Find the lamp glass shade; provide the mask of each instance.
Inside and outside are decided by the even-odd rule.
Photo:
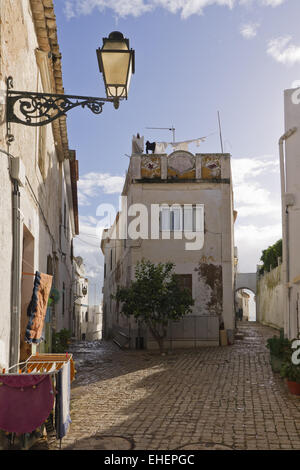
[[[97,51],[99,62],[100,70],[103,74],[106,90],[107,97],[112,98],[125,98],[127,99],[132,71],[133,51],[129,49],[127,39],[115,40],[105,39],[102,49],[98,49]]]
[[[83,296],[86,296],[87,292],[87,290],[86,286],[83,286],[82,291]]]

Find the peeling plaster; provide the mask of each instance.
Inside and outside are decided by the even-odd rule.
[[[200,261],[198,267],[194,269],[198,273],[199,289],[196,295],[197,303],[202,306],[200,313],[203,314],[215,314],[221,316],[223,311],[223,293],[222,270],[222,266],[209,263],[204,263]]]

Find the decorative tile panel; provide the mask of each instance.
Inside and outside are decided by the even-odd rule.
[[[202,178],[205,179],[220,179],[221,177],[221,166],[220,157],[215,155],[216,156],[212,155],[208,156],[203,156],[202,161]]]
[[[144,178],[161,178],[161,157],[156,156],[152,155],[144,155],[142,156],[141,167],[141,177]]]

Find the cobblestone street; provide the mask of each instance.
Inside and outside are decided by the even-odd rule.
[[[273,336],[275,330],[255,323],[238,323],[238,338],[233,346],[204,348],[196,350],[183,350],[160,356],[157,352],[137,351],[122,351],[112,342],[78,343],[73,351],[77,372],[76,378],[72,385],[71,402],[71,423],[68,434],[62,441],[62,449],[134,449],[139,450],[256,449],[300,449],[300,398],[290,394],[283,380],[272,372],[269,362],[269,352],[265,346],[267,337]],[[59,442],[54,439],[35,444],[34,449],[59,449]]]

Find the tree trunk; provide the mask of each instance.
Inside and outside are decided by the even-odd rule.
[[[148,324],[149,328],[153,336],[157,342],[159,347],[160,353],[161,354],[163,354],[164,350],[164,339],[166,335],[166,331],[164,329],[164,334],[161,336],[157,330],[149,323]]]
[[[160,352],[160,354],[163,354],[164,350],[164,337],[157,337],[157,341],[159,346]]]

